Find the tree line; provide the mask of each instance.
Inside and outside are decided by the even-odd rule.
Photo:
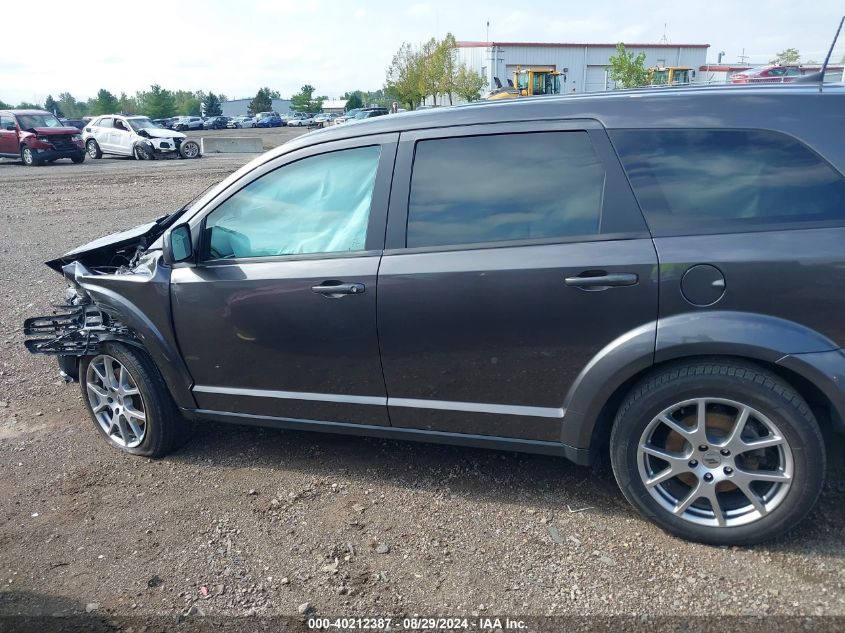
[[[464,64],[459,63],[457,42],[453,34],[449,33],[441,41],[433,37],[418,47],[404,42],[393,58],[386,75],[385,93],[410,109],[414,109],[431,96],[434,105],[447,102],[452,105],[455,95],[466,101],[479,100],[482,88],[486,85],[486,81],[481,75]]]

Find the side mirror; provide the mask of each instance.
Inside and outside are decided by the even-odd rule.
[[[10,123],[12,124],[8,124],[5,128],[6,131],[15,131],[16,128],[14,123]]]
[[[173,264],[192,260],[194,255],[192,242],[190,228],[186,223],[172,228],[163,243],[163,251],[165,262],[169,264]]]

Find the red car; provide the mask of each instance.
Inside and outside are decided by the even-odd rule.
[[[786,83],[791,82],[803,75],[802,69],[792,66],[771,65],[762,67],[752,68],[735,74],[731,76],[731,82],[735,84],[758,83]]]
[[[80,131],[76,127],[65,126],[50,112],[39,110],[0,110],[0,158],[19,158],[26,166],[35,166],[69,157],[74,163],[82,163],[85,159],[85,149]]]

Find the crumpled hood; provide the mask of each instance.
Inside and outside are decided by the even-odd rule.
[[[54,135],[70,135],[79,134],[80,132],[79,128],[66,126],[64,127],[46,127],[26,128],[27,131],[33,131],[39,135],[49,136]]]
[[[159,128],[142,128],[145,133],[154,138],[186,138],[186,135],[178,131]]]
[[[165,230],[177,220],[183,213],[183,209],[176,212],[146,223],[96,239],[84,245],[77,247],[55,259],[45,262],[51,269],[61,273],[64,266],[73,261],[81,261],[86,267],[119,266],[127,262],[121,260],[128,260],[127,252],[131,252],[140,247],[145,248],[163,234]]]

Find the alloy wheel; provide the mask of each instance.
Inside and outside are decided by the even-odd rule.
[[[196,143],[191,141],[184,145],[184,153],[187,158],[194,158],[198,155],[199,151],[199,147]]]
[[[146,410],[142,396],[135,380],[128,369],[117,358],[104,354],[95,357],[89,364],[86,374],[86,390],[92,413],[100,426],[109,438],[122,447],[135,448],[143,442],[146,434]]]
[[[654,417],[644,430],[639,442],[637,459],[641,480],[649,494],[668,512],[694,524],[717,527],[733,527],[754,522],[769,514],[782,503],[791,486],[794,468],[792,451],[785,438],[771,419],[752,407],[733,400],[717,398],[696,398],[673,404]]]
[[[25,165],[31,165],[33,162],[33,157],[32,150],[25,146],[22,152],[23,156],[23,161]]]

